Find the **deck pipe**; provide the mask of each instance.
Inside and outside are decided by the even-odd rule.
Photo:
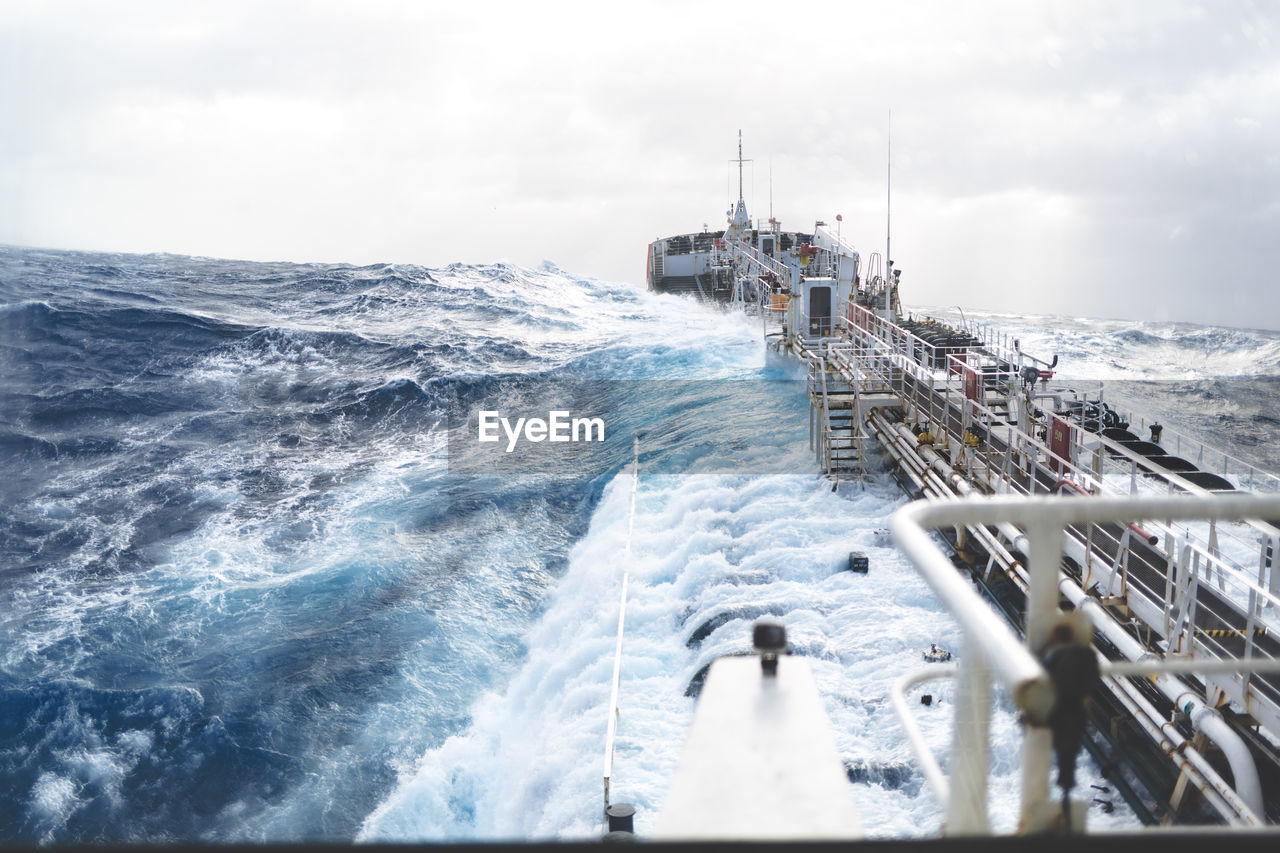
[[[896,424],[892,430],[905,442],[909,442],[908,449],[916,454],[931,468],[938,473],[953,490],[964,498],[980,494],[964,476],[955,470],[935,448],[925,444],[920,444],[918,439],[905,424]],[[1013,525],[1007,522],[994,525],[1012,546],[1023,554],[1029,553],[1030,543],[1026,536]]]
[[[1201,792],[1212,807],[1221,814],[1229,825],[1257,826],[1260,822],[1250,817],[1251,812],[1235,792],[1191,743],[1184,738],[1173,723],[1165,719],[1127,679],[1104,675],[1103,679],[1110,687],[1113,694],[1134,720]]]
[[[1244,741],[1198,691],[1193,690],[1179,679],[1167,674],[1158,674],[1154,681],[1156,687],[1179,709],[1186,713],[1193,727],[1218,745],[1227,761],[1234,779],[1234,791],[1256,818],[1265,814],[1260,780],[1253,757]],[[1150,655],[1148,650],[1117,623],[1100,603],[1090,597],[1068,577],[1060,576],[1059,589],[1067,599],[1088,616],[1091,622],[1127,660],[1137,661]]]
[[[908,463],[903,469],[914,482],[924,481],[928,486],[928,491],[939,497],[950,497],[957,493],[963,496],[975,495],[973,487],[960,475],[948,466],[938,453],[926,445],[920,445],[917,438],[903,425],[892,426],[875,412],[869,420],[877,435],[893,444],[901,453],[900,461]],[[996,554],[1006,565],[1020,567],[1021,563],[1001,542],[984,527],[979,527],[973,531],[988,552]],[[1028,589],[1025,573],[1016,569],[1011,579],[1025,594]],[[1009,525],[1003,525],[1015,533],[1016,529]]]

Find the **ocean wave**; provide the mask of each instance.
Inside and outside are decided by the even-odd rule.
[[[53,459],[58,457],[60,449],[57,444],[46,439],[7,430],[0,430],[0,456],[10,460],[16,457],[32,457],[46,459]]]
[[[72,682],[53,681],[33,688],[0,679],[0,742],[25,744],[22,750],[0,750],[0,797],[17,809],[4,831],[6,839],[45,845],[66,837],[131,842],[200,837],[220,812],[243,800],[268,800],[298,774],[297,762],[254,736],[243,725],[232,731],[208,709],[199,693],[189,688],[97,689]],[[256,779],[251,784],[243,771],[252,765]]]
[[[429,392],[411,380],[402,378],[391,381],[376,388],[359,392],[354,400],[335,407],[329,407],[309,412],[308,419],[312,422],[328,423],[340,417],[349,423],[373,422],[382,423],[391,418],[406,418],[415,420],[415,425],[423,429],[431,429],[439,424],[444,414],[444,401],[440,395]]]
[[[1055,354],[1061,356],[1057,371],[1060,376],[1083,379],[1199,379],[1280,375],[1280,332],[1182,323],[1113,320],[1052,316],[1019,316],[969,310],[963,317],[952,308],[925,308],[918,312],[956,323],[972,323],[999,331],[1007,345],[1019,339],[1023,351],[1047,360]]]

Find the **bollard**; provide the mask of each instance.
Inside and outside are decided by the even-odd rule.
[[[634,823],[633,819],[635,811],[634,806],[624,803],[610,804],[606,809],[606,817],[610,834],[617,832],[628,833],[634,833]]]

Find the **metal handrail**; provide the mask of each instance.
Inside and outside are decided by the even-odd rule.
[[[610,791],[617,722],[620,713],[619,702],[623,641],[633,534],[638,478],[639,437],[633,440],[632,480],[628,521],[628,528],[622,562],[623,566],[614,667],[613,667],[604,763],[603,784],[604,806],[607,811],[610,801]]]
[[[1057,614],[1058,580],[1064,531],[1068,525],[1150,520],[1231,519],[1280,516],[1280,496],[1219,495],[1141,498],[1116,496],[1086,498],[1002,496],[938,501],[917,501],[897,511],[890,522],[896,540],[964,631],[965,653],[961,657],[961,681],[969,683],[968,695],[981,695],[988,674],[1009,692],[1031,728],[1023,743],[1022,818],[1024,831],[1043,826],[1047,813],[1051,744],[1043,727],[1055,693],[1033,651],[1044,649]],[[1012,631],[973,587],[964,581],[928,531],[935,527],[1003,524],[1010,523],[1025,529],[1029,543],[1026,643],[1011,638]],[[959,759],[963,777],[950,779],[947,806],[948,832],[989,833],[985,812],[987,729],[986,719],[964,719],[958,712],[953,752]],[[1185,668],[1185,662],[1141,661],[1143,673],[1171,673]],[[1280,672],[1280,663],[1255,661],[1239,670]],[[1117,666],[1112,674],[1129,674],[1125,666]],[[1221,662],[1206,666],[1218,670]]]
[[[1235,477],[1255,490],[1280,491],[1280,477],[1243,460],[1184,435],[1171,428],[1165,428],[1163,444],[1174,444],[1175,456],[1194,452],[1198,458],[1197,465],[1201,470]],[[861,306],[854,307],[867,315],[862,330],[881,340],[886,346],[915,355],[917,343],[923,348],[934,349],[912,333],[876,315]],[[1032,357],[1020,350],[1010,350],[990,336],[979,335],[984,345],[996,358],[1016,364]],[[1219,464],[1205,465],[1202,457],[1206,452],[1212,455]],[[1079,431],[1079,425],[1071,424],[1074,430]],[[1185,450],[1181,447],[1184,441],[1188,444]],[[1190,483],[1187,490],[1194,490]],[[1140,429],[1147,427],[1144,422]],[[1101,437],[1091,434],[1095,439]],[[1119,446],[1108,442],[1113,447]]]
[[[741,258],[749,264],[753,263],[763,270],[782,277],[786,283],[790,283],[791,269],[775,258],[760,253],[759,248],[731,240],[727,242],[726,251],[735,259]]]
[[[1224,554],[1211,552],[1202,541],[1194,548],[1209,564],[1212,570],[1231,578],[1241,591],[1237,597],[1251,600],[1253,607],[1245,599],[1236,603],[1242,608],[1260,613],[1263,607],[1276,604],[1276,593],[1256,578],[1254,569],[1238,564]],[[1113,486],[1105,480],[1105,475],[1137,463],[1138,457],[1119,445],[1103,437],[1088,433],[1089,438],[1099,445],[1112,448],[1129,459],[1129,463],[1118,464],[1098,450],[1098,473],[1083,464],[1068,460],[1059,460],[1064,468],[1064,476],[1069,474],[1082,486],[1099,494],[1116,493]],[[877,335],[864,329],[865,333],[871,336],[889,351],[887,359],[867,358],[866,371],[889,381],[883,370],[877,371],[876,364],[895,363],[898,368],[912,375],[918,383],[936,378],[933,369],[920,364],[917,359]],[[1012,451],[1048,461],[1058,459],[1045,443],[1018,430],[1012,430],[1009,437]],[[965,414],[983,420],[996,420],[999,416],[984,404],[968,401]],[[1168,525],[1156,523],[1155,531],[1187,540],[1195,538],[1186,531],[1173,531]],[[960,387],[961,378],[948,369],[947,376],[948,386],[958,399],[963,397]],[[1168,473],[1167,478],[1177,480],[1186,491],[1207,496],[1211,493]],[[1081,438],[1084,434],[1077,424],[1069,424],[1077,447],[1083,445]],[[875,318],[877,322],[901,332],[897,327]],[[1280,570],[1275,567],[1273,558],[1272,572],[1280,578]],[[1259,547],[1264,553],[1268,543],[1260,540]],[[929,421],[940,420],[930,411]],[[1280,588],[1273,577],[1272,586]],[[1244,520],[1256,527],[1256,521]]]

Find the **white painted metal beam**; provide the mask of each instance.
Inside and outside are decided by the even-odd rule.
[[[654,840],[699,840],[857,839],[863,834],[851,787],[806,659],[787,655],[779,657],[776,677],[764,676],[758,655],[717,658],[708,673],[691,727],[653,833]]]

